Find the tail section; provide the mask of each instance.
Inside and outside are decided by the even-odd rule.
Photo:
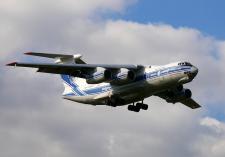
[[[31,52],[27,52],[23,54],[28,55],[40,57],[42,57],[56,59],[56,63],[63,63],[61,64],[65,63],[74,64],[74,63],[79,64],[87,64],[81,59],[82,55],[78,54],[73,55],[63,54],[59,54],[47,53]]]
[[[61,79],[62,78],[65,89],[63,93],[64,96],[74,96],[72,95],[79,96],[83,96],[87,94],[80,88],[80,84],[79,83],[76,79],[76,78],[73,77],[68,75],[61,75]]]
[[[65,89],[63,93],[64,96],[83,96],[87,94],[80,88],[86,87],[87,83],[83,81],[85,81],[85,80],[80,78],[76,78],[72,76],[68,75],[61,75]],[[56,63],[61,64],[87,64],[80,58],[83,57],[79,54],[75,55],[68,55],[62,56],[58,58],[54,58],[56,59]]]
[[[87,84],[85,80],[83,79],[73,77],[69,75],[61,75],[65,89],[63,93],[64,96],[82,96],[86,95],[86,94],[83,89],[87,86]],[[43,57],[48,58],[55,59],[55,63],[60,64],[87,64],[81,59],[82,55],[78,54],[74,55],[63,54],[47,53],[31,52],[27,52],[26,55],[30,55],[39,57]]]

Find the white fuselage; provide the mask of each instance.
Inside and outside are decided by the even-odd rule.
[[[191,65],[179,65],[178,62],[173,63],[161,66],[145,66],[145,67],[142,73],[138,74],[136,79],[132,82],[127,84],[121,85],[112,85],[109,83],[103,83],[92,85],[86,85],[85,79],[81,80],[80,81],[82,85],[82,80],[84,85],[80,86],[80,90],[83,94],[81,96],[77,96],[72,93],[66,94],[63,98],[77,102],[88,104],[99,105],[105,105],[106,101],[111,97],[116,96],[124,100],[124,104],[122,105],[128,104],[134,102],[140,101],[148,97],[158,93],[192,81],[196,74],[197,68]]]

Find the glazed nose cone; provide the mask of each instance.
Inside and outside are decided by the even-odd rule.
[[[198,72],[198,68],[194,66],[192,66],[191,69],[189,76],[192,80],[195,76],[196,76]]]
[[[196,76],[198,72],[198,68],[194,66],[192,66],[192,71],[191,69],[192,72],[191,73],[195,76]]]

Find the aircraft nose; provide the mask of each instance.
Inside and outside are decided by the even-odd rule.
[[[190,76],[192,79],[196,76],[198,72],[198,68],[194,66],[192,66],[191,69]]]
[[[196,75],[194,76],[196,76],[198,72],[198,68],[194,66],[192,66],[192,73]]]

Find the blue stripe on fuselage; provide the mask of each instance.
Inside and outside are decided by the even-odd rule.
[[[148,80],[153,79],[167,75],[173,74],[181,72],[183,72],[187,71],[191,69],[191,67],[187,66],[177,66],[175,67],[171,67],[163,69],[158,70],[153,72],[147,73],[146,73],[143,75],[137,77],[134,82],[145,80]],[[85,90],[83,92],[88,95],[94,95],[98,94],[111,90],[111,86],[109,84],[107,85],[101,86]]]
[[[81,96],[85,95],[85,93],[80,90],[79,89],[77,84],[73,82],[72,78],[70,77],[72,76],[66,75],[61,75],[61,77],[65,82],[66,84],[70,86],[73,91],[76,95]]]

